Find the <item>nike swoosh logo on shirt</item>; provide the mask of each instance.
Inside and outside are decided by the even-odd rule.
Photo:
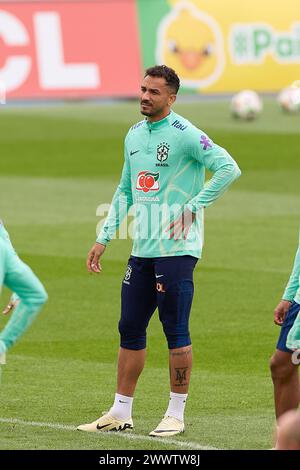
[[[141,150],[136,150],[138,151],[132,151],[130,152],[130,156],[131,156],[139,152]]]
[[[155,275],[156,279],[157,279],[164,276],[165,275]]]

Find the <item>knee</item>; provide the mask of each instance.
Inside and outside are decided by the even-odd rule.
[[[189,346],[191,342],[189,330],[189,320],[194,290],[192,281],[187,279],[171,285],[167,291],[163,307],[160,313],[160,320],[162,323],[163,328],[168,344],[169,349],[174,349]]]
[[[180,348],[191,345],[191,340],[188,325],[180,325],[182,326],[176,325],[170,325],[167,323],[163,323],[163,327],[164,333],[166,337],[169,349],[175,349]]]
[[[291,367],[292,364],[286,360],[287,361],[279,360],[276,356],[276,355],[277,354],[273,355],[270,361],[270,370],[273,381],[283,381],[283,382],[287,379],[292,375],[294,371],[294,367]]]
[[[173,349],[182,348],[191,345],[191,339],[189,334],[185,334],[187,335],[166,335],[168,345],[168,349]]]
[[[132,323],[121,319],[118,326],[120,335],[120,346],[123,348],[133,350],[140,350],[146,348],[146,332],[144,328],[140,328],[136,325],[132,324]]]

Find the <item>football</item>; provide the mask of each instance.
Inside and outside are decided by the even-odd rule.
[[[233,96],[230,107],[231,113],[233,117],[244,120],[252,120],[258,117],[261,112],[262,112],[263,106],[262,100],[256,92],[251,90],[245,90],[240,92]]]
[[[281,91],[278,96],[278,102],[281,108],[284,112],[291,113],[296,113],[300,111],[300,88],[297,86],[293,86],[286,88]]]

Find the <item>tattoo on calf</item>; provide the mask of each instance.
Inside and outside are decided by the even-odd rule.
[[[188,368],[189,367],[186,367],[182,368],[175,368],[176,374],[176,382],[179,382],[175,384],[176,387],[185,386],[187,385],[187,380],[186,375]]]
[[[188,350],[181,352],[170,352],[170,355],[173,356],[183,356],[191,354],[192,350],[193,349],[188,349]]]

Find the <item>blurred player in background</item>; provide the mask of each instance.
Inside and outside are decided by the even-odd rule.
[[[293,350],[296,349],[300,341],[299,321],[300,303],[300,239],[299,241],[299,247],[296,254],[294,265],[292,272],[281,301],[276,308],[274,314],[274,320],[275,324],[281,326],[281,330],[276,351],[272,356],[270,366],[274,388],[274,392],[276,419],[278,420],[281,415],[290,410],[298,409],[300,400],[300,387],[297,361],[293,360]],[[296,324],[297,317],[299,317]]]
[[[287,412],[280,417],[278,421],[278,426],[277,441],[276,450],[300,450],[300,412],[293,410]]]
[[[287,339],[286,345],[290,350],[294,351],[298,350],[300,353],[300,311],[299,311],[293,325],[288,334]]]
[[[136,204],[140,225],[136,229],[133,248],[122,286],[121,318],[119,324],[120,340],[117,393],[111,410],[92,423],[79,426],[79,430],[91,432],[116,430],[121,431],[132,428],[132,406],[134,393],[139,376],[144,367],[146,348],[146,328],[157,306],[169,349],[170,394],[169,405],[162,421],[149,435],[157,437],[170,436],[184,432],[184,410],[187,398],[192,364],[192,349],[189,331],[189,319],[194,290],[193,273],[196,264],[201,255],[203,240],[203,209],[214,202],[240,174],[239,168],[228,152],[214,143],[206,135],[187,120],[171,111],[180,85],[179,78],[173,70],[165,66],[156,66],[147,70],[141,88],[141,112],[146,118],[130,128],[125,141],[125,162],[120,183],[112,201],[112,207],[96,243],[88,254],[87,265],[88,271],[98,273],[101,269],[99,261],[105,249],[131,205]],[[156,209],[160,210],[164,204],[169,208],[176,206],[173,216],[167,221],[150,218]],[[205,169],[210,170],[214,175],[204,187]]]
[[[42,284],[29,267],[23,262],[19,258],[12,245],[8,234],[1,220],[0,223],[0,292],[3,284],[15,293],[9,304],[4,311],[5,314],[12,312],[11,316],[3,331],[0,331],[0,364],[6,364],[6,353],[15,343],[31,324],[37,315],[40,309],[47,300],[47,294]],[[12,306],[9,305],[13,302]]]

